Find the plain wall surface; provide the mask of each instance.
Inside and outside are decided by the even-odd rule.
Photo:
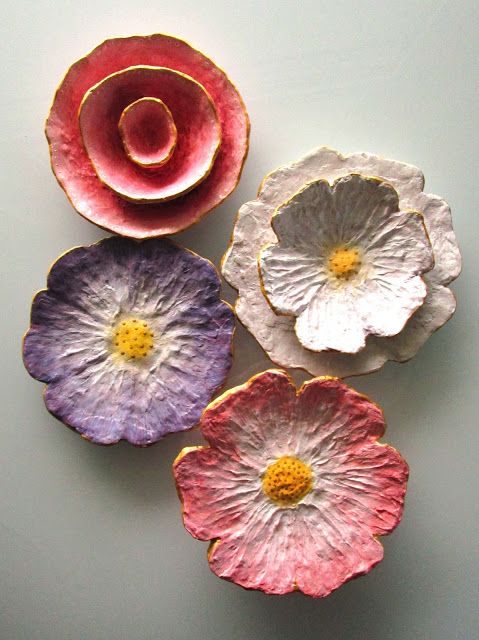
[[[1,11],[1,234],[2,404],[0,438],[0,640],[473,640],[479,636],[478,617],[478,304],[478,59],[479,6],[477,0],[352,2],[245,0],[238,2],[199,1],[3,0]],[[43,126],[55,89],[69,66],[108,36],[168,32],[188,40],[226,70],[244,97],[252,122],[250,154],[238,190],[214,213],[176,239],[218,264],[231,232],[234,216],[242,202],[253,198],[264,174],[322,144],[346,152],[364,150],[418,165],[425,173],[427,191],[441,195],[450,203],[464,260],[463,274],[453,287],[458,299],[457,315],[407,364],[388,364],[375,374],[347,380],[383,406],[389,424],[385,440],[399,449],[410,464],[411,474],[403,522],[391,536],[382,539],[386,558],[368,575],[344,586],[325,600],[312,600],[298,594],[275,598],[248,591],[214,577],[206,561],[207,544],[191,538],[184,529],[169,466],[182,446],[202,442],[198,432],[173,436],[143,451],[124,443],[107,449],[88,444],[48,414],[42,402],[42,384],[28,377],[20,359],[21,337],[27,326],[32,295],[43,286],[49,265],[64,250],[99,239],[106,234],[75,213],[51,173]],[[226,386],[238,384],[272,365],[250,334],[239,326],[236,337],[236,359]],[[235,293],[225,285],[224,297],[233,302]]]

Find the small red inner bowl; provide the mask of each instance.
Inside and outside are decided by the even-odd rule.
[[[126,107],[123,111],[118,125],[124,148],[130,160],[143,167],[159,167],[169,160],[175,149],[177,142],[177,130],[171,112],[159,98],[145,97],[139,99]]]

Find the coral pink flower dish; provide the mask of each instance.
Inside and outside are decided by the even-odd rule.
[[[116,233],[136,238],[153,237],[177,232],[190,226],[223,201],[236,188],[248,149],[249,121],[241,96],[222,70],[201,53],[183,41],[167,35],[157,34],[107,40],[70,68],[56,93],[46,126],[53,171],[76,210],[91,222]]]
[[[205,410],[200,426],[209,446],[184,448],[174,463],[174,471],[186,529],[197,539],[212,540],[207,559],[215,574],[248,589],[258,589],[269,594],[284,594],[298,590],[312,597],[324,597],[347,581],[370,571],[383,558],[383,548],[377,537],[390,533],[401,519],[408,475],[408,466],[395,449],[378,441],[385,431],[384,417],[379,407],[335,378],[316,378],[307,382],[298,390],[284,371],[270,370],[255,376],[244,385],[226,392]]]

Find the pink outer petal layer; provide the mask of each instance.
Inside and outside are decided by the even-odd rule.
[[[174,463],[174,473],[182,502],[185,527],[196,538],[215,541],[209,552],[210,566],[217,575],[245,587],[275,594],[283,594],[297,589],[314,597],[324,597],[348,580],[366,573],[383,558],[383,550],[375,536],[391,533],[401,518],[408,474],[407,464],[393,448],[377,442],[386,429],[382,412],[377,406],[336,379],[313,379],[297,391],[284,372],[268,371],[254,377],[247,384],[225,393],[206,410],[200,426],[211,446],[184,450]],[[281,509],[266,498],[261,489],[261,477],[266,465],[276,457],[290,452],[310,463],[315,477],[313,489],[295,508]]]
[[[153,237],[177,232],[188,227],[222,202],[237,186],[248,149],[249,120],[241,97],[226,75],[209,59],[186,43],[174,37],[159,34],[150,36],[137,36],[107,40],[70,68],[57,91],[46,126],[46,134],[50,144],[52,167],[57,178],[76,210],[92,222],[115,233],[137,238]],[[189,193],[167,203],[141,205],[127,202],[100,182],[82,144],[77,117],[79,107],[86,92],[108,75],[135,65],[167,67],[191,76],[209,92],[217,112],[222,132],[221,146],[210,174],[200,185]]]

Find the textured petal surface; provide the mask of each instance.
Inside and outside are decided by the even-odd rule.
[[[318,253],[318,250],[331,245],[337,238],[334,222],[336,214],[332,191],[328,182],[320,180],[311,183],[302,189],[283,205],[278,208],[271,222],[276,235],[284,247],[290,247],[301,250],[305,253]]]
[[[399,210],[399,200],[398,195],[394,188],[389,184],[376,178],[370,178],[355,174],[351,174],[336,181],[333,188],[333,194],[335,221],[337,228],[334,238],[337,243],[361,243],[372,233],[376,233],[383,225],[387,225],[392,214]]]
[[[384,223],[375,228],[371,229],[367,239],[367,251],[375,270],[373,276],[386,276],[390,274],[419,274],[431,270],[434,266],[434,255],[424,227],[423,217],[415,212],[399,211],[391,214]]]
[[[345,353],[355,353],[364,347],[367,332],[362,317],[358,312],[356,299],[353,292],[348,289],[338,291],[330,287],[323,287],[313,298],[296,320],[295,331],[299,341],[306,348],[315,351],[335,350]]]
[[[362,318],[362,322],[368,333],[372,333],[378,336],[394,336],[401,331],[410,317],[422,304],[426,296],[427,291],[425,281],[417,275],[407,278],[400,278],[396,273],[366,281],[360,289],[355,312]]]
[[[31,375],[49,384],[44,397],[47,407],[53,414],[93,442],[109,444],[124,438],[137,445],[151,444],[166,434],[194,426],[217,388],[221,386],[231,365],[231,341],[235,323],[231,309],[219,299],[220,282],[216,270],[209,262],[165,240],[153,240],[140,243],[118,238],[109,238],[95,245],[72,250],[58,260],[50,272],[47,290],[39,293],[33,303],[30,329],[24,340],[24,363]],[[119,359],[112,350],[111,338],[114,326],[124,317],[138,317],[145,321],[154,333],[155,347],[152,355],[137,361]]]
[[[78,212],[97,225],[123,235],[139,238],[151,237],[176,232],[191,225],[225,199],[235,187],[238,182],[248,148],[249,122],[241,97],[226,76],[213,62],[184,42],[173,37],[160,35],[119,38],[106,41],[70,68],[58,90],[47,123],[46,132],[50,145],[52,164],[57,179]],[[84,96],[92,87],[110,75],[138,65],[167,68],[188,75],[200,84],[210,96],[217,113],[221,129],[221,145],[210,174],[196,188],[184,195],[167,202],[156,204],[137,204],[128,202],[100,182],[82,143],[77,115]],[[118,133],[118,144],[122,143]]]
[[[270,370],[255,377],[245,385],[227,392],[206,410],[200,426],[211,446],[184,450],[174,463],[174,472],[183,508],[184,523],[189,532],[200,539],[214,541],[209,553],[210,566],[217,575],[247,588],[259,589],[272,594],[282,594],[298,589],[311,596],[320,597],[327,595],[346,581],[369,571],[383,557],[383,549],[374,536],[390,533],[401,519],[408,472],[407,466],[395,449],[377,442],[386,429],[382,412],[377,406],[336,379],[313,379],[297,391],[284,373]],[[281,508],[262,492],[261,478],[267,466],[284,455],[297,457],[311,467],[314,479],[312,489],[295,507]]]
[[[264,508],[264,502],[261,498],[260,467],[243,463],[242,458],[227,455],[214,448],[199,447],[180,455],[174,465],[176,481],[181,490],[183,501],[183,518],[186,529],[196,538],[208,540],[218,537],[230,537],[248,521],[255,503]],[[250,509],[245,511],[245,503],[250,503]]]
[[[277,244],[266,247],[260,254],[259,263],[265,294],[270,302],[279,313],[298,315],[307,307],[316,293],[327,280],[326,271],[318,256],[285,246]]]
[[[364,153],[343,156],[332,149],[319,148],[292,164],[278,169],[265,178],[257,199],[243,205],[239,212],[231,244],[223,259],[223,273],[228,282],[240,292],[235,308],[239,319],[253,334],[274,362],[282,366],[303,368],[315,375],[332,374],[341,377],[366,373],[378,369],[389,359],[403,361],[412,357],[432,333],[444,324],[451,316],[455,307],[454,295],[444,287],[460,273],[460,256],[452,227],[450,210],[446,203],[436,196],[423,193],[424,181],[422,173],[413,166]],[[257,270],[257,256],[265,245],[276,243],[278,239],[270,223],[275,209],[288,200],[308,183],[317,180],[328,180],[332,185],[338,178],[352,173],[380,177],[391,184],[399,195],[399,206],[401,210],[421,211],[434,253],[435,267],[424,277],[429,291],[423,305],[418,309],[398,335],[391,337],[369,336],[365,348],[355,355],[327,352],[315,353],[300,344],[295,333],[295,318],[275,315],[262,293]]]
[[[296,392],[287,375],[276,371],[269,371],[252,378],[248,383],[225,393],[207,408],[202,418],[201,427],[204,436],[210,444],[227,455],[235,455],[255,465],[259,451],[262,451],[263,460],[269,461],[280,455],[282,451],[290,450],[293,445],[291,439],[293,435],[290,428],[296,403]]]

